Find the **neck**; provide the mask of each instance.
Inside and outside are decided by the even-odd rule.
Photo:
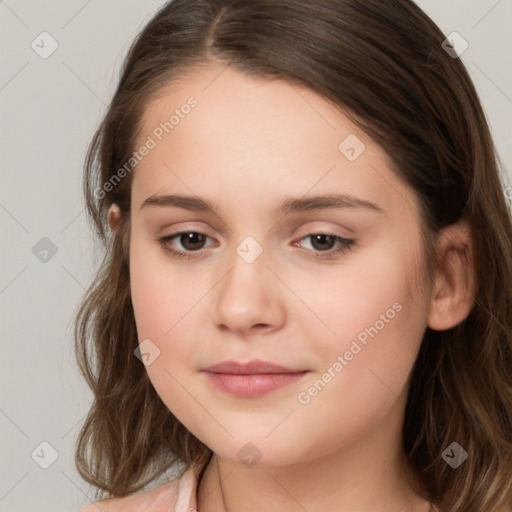
[[[407,479],[403,462],[400,436],[395,434],[400,431],[401,423],[397,424],[384,418],[382,422],[365,436],[319,457],[306,457],[291,464],[264,467],[257,465],[249,468],[242,464],[214,454],[198,485],[197,500],[199,512],[252,512],[266,510],[279,510],[283,512],[302,512],[306,510],[335,510],[339,512],[362,510],[377,510],[381,512],[430,512],[430,504],[414,493]]]

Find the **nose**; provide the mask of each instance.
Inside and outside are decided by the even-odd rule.
[[[244,336],[257,332],[264,333],[271,332],[282,327],[285,321],[284,291],[279,281],[268,267],[268,261],[264,251],[255,261],[249,262],[235,252],[232,261],[232,267],[216,288],[214,315],[214,322],[219,329],[232,332]]]

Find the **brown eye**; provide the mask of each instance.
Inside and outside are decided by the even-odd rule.
[[[300,240],[309,242],[310,247],[305,247],[301,243],[300,245],[310,251],[314,257],[327,259],[336,257],[336,255],[342,254],[346,251],[351,249],[355,243],[355,240],[348,239],[338,236],[333,233],[312,233],[305,236]]]
[[[179,232],[172,235],[165,236],[158,239],[159,244],[165,252],[176,258],[184,258],[189,259],[193,257],[200,257],[201,250],[205,247],[205,243],[210,237],[202,233],[196,232]],[[193,253],[198,253],[197,255]]]
[[[320,251],[324,251],[329,250],[333,248],[336,242],[336,237],[331,235],[323,234],[310,235],[312,243],[311,244],[313,248]]]
[[[198,250],[202,249],[205,241],[207,237],[203,234],[195,232],[189,232],[180,234],[178,238],[183,248],[191,251]]]

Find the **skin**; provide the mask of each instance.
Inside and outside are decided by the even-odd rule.
[[[433,282],[427,282],[418,197],[394,174],[389,156],[337,108],[311,90],[278,80],[265,80],[212,64],[197,73],[189,72],[165,88],[147,106],[136,146],[142,145],[155,128],[193,95],[199,104],[136,166],[132,186],[130,257],[131,290],[139,340],[151,339],[161,353],[146,369],[159,396],[176,417],[215,454],[198,486],[198,512],[282,510],[391,511],[428,511],[431,505],[413,493],[401,460],[401,430],[411,371],[426,327],[444,330],[460,322],[471,310],[471,289],[464,282],[466,260],[461,256],[471,243],[464,226],[454,226],[439,236],[438,252],[441,268]],[[309,372],[299,381],[258,398],[237,398],[212,386],[201,368],[229,359],[241,361],[260,359]],[[362,331],[374,325],[395,303],[402,309],[366,345],[306,404],[297,397],[324,376]],[[380,210],[358,207],[331,208],[280,215],[274,213],[284,197],[307,197],[326,194],[345,194],[376,204]],[[159,244],[159,238],[181,231],[203,233],[209,237],[190,260],[171,257]],[[165,194],[196,195],[217,205],[218,213],[196,212],[177,207],[141,206],[149,196]],[[328,233],[354,240],[352,247],[341,252],[320,259],[321,252],[307,234]],[[351,133],[365,144],[366,150],[352,162],[337,147]],[[250,235],[264,251],[249,264],[235,250]],[[249,442],[256,447],[261,457],[255,466],[247,467],[236,453]],[[114,232],[119,227],[119,212],[113,207],[108,218]],[[179,237],[167,245],[186,253]]]

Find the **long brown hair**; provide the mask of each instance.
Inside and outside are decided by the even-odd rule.
[[[149,380],[144,365],[133,355],[138,343],[130,292],[128,253],[130,234],[130,195],[133,172],[118,173],[131,158],[145,105],[166,85],[186,71],[214,61],[254,76],[276,78],[307,86],[340,107],[391,156],[397,174],[416,192],[421,204],[424,227],[432,239],[443,228],[463,219],[469,224],[473,238],[476,282],[475,305],[467,319],[451,330],[439,332],[427,328],[413,373],[403,428],[404,456],[421,483],[421,492],[444,511],[489,512],[512,506],[512,226],[489,129],[476,92],[462,61],[448,54],[441,45],[446,36],[411,0],[173,0],[160,9],[135,40],[125,60],[120,82],[107,112],[90,145],[85,167],[84,189],[88,214],[106,251],[102,265],[81,306],[75,323],[76,351],[79,366],[94,394],[94,402],[77,441],[76,462],[80,476],[98,488],[97,496],[123,496],[143,488],[179,460],[186,465],[207,460],[212,452],[177,420],[160,399]],[[468,452],[468,459],[455,470],[441,456],[454,440]],[[105,213],[114,202],[121,208],[121,225],[115,236],[109,232]]]

